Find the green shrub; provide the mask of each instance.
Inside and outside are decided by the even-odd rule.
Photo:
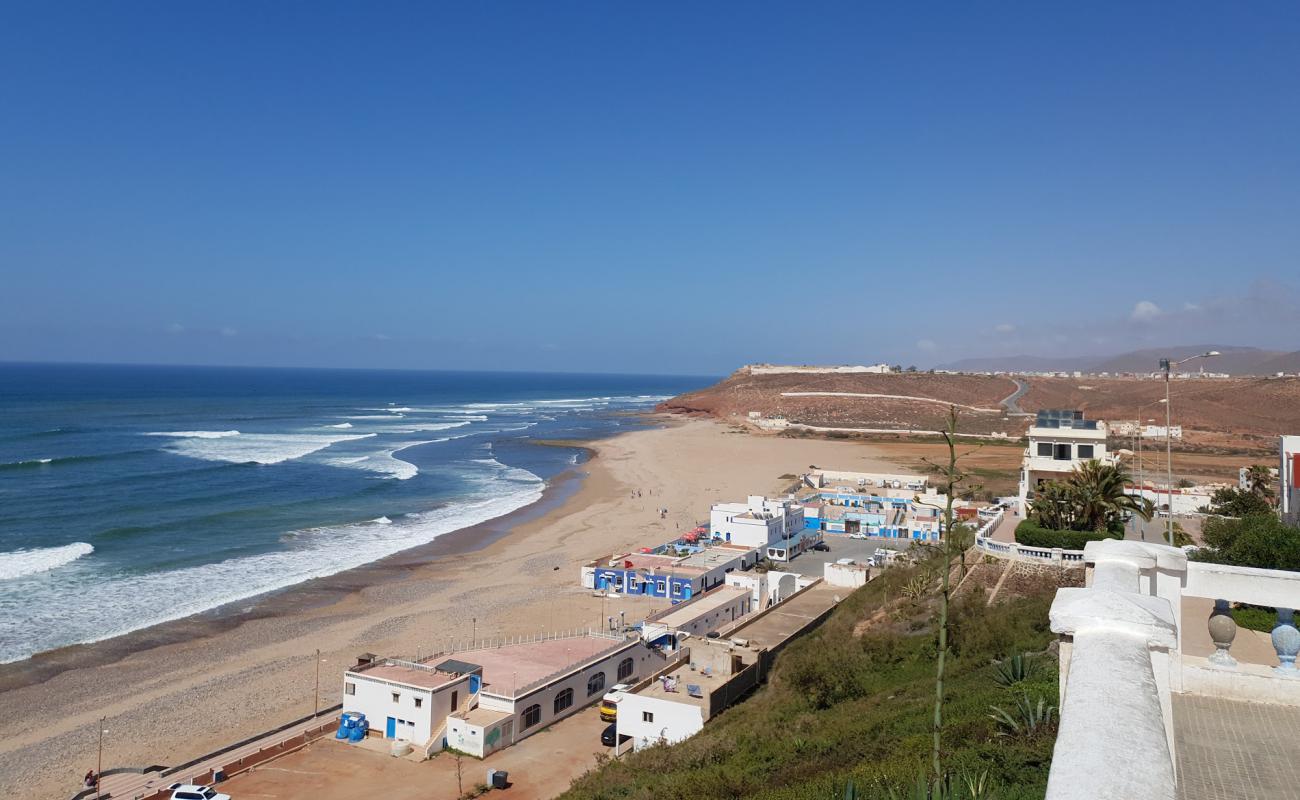
[[[1040,527],[1032,520],[1024,520],[1016,526],[1015,539],[1018,544],[1035,547],[1050,548],[1060,548],[1070,550],[1082,550],[1087,542],[1113,538],[1123,538],[1122,530],[1119,534],[1087,531],[1052,530]]]

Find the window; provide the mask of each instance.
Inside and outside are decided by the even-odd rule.
[[[1037,444],[1037,455],[1041,457],[1053,457],[1053,445],[1050,443],[1041,442]]]
[[[619,681],[621,681],[631,676],[634,670],[634,663],[633,658],[629,657],[622,660],[619,664],[617,670],[617,677]]]
[[[642,716],[643,722],[650,723],[654,723],[654,716],[653,712],[643,711]]]
[[[1079,459],[1090,459],[1094,458],[1094,445],[1077,445],[1077,455]]]
[[[414,700],[414,704],[416,708],[421,708],[423,703],[423,698],[417,697]]]
[[[523,723],[522,727],[526,729],[540,723],[540,705],[534,704],[525,709],[523,715]]]
[[[555,715],[560,713],[573,705],[574,691],[570,688],[566,688],[557,694],[554,700],[553,708]]]
[[[396,692],[391,693],[392,703],[398,703],[400,700],[400,694]]]
[[[1070,444],[1055,444],[1054,460],[1071,460],[1071,453],[1072,449]]]
[[[606,676],[603,671],[590,676],[587,686],[587,696],[589,697],[602,691],[606,684]]]
[[[347,682],[345,684],[345,695],[356,695],[356,688],[355,683]]]

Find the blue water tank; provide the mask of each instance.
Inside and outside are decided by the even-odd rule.
[[[476,674],[471,674],[468,684],[470,693],[473,694],[478,692],[481,684],[481,680],[480,676]]]

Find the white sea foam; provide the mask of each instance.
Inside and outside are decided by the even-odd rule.
[[[51,571],[70,563],[83,556],[91,554],[94,550],[92,545],[82,542],[77,542],[66,545],[46,548],[24,549],[0,554],[0,580],[9,580],[39,573]]]
[[[354,420],[388,420],[402,418],[406,415],[395,412],[394,414],[348,415],[345,419]]]
[[[392,520],[386,516],[382,516],[372,520],[373,523],[387,525],[392,524]]]
[[[218,439],[236,437],[241,435],[240,431],[236,430],[228,430],[226,431],[185,431],[163,432],[149,432],[144,435],[154,436],[184,438],[209,439]]]
[[[353,427],[352,423],[348,422],[343,423],[323,426],[326,427],[338,429],[349,429]]]
[[[353,568],[432,541],[442,535],[507,514],[541,499],[544,481],[525,470],[501,466],[487,468],[464,465],[478,488],[473,498],[420,514],[408,514],[388,525],[369,520],[356,524],[308,530],[287,539],[288,549],[157,573],[52,573],[51,579],[23,587],[22,613],[0,613],[0,663],[14,661],[62,645],[97,641],[170,620],[177,619],[311,579]],[[15,601],[0,591],[0,609],[15,609]]]
[[[234,463],[255,463],[269,465],[296,459],[327,448],[337,443],[367,438],[376,435],[369,433],[357,435],[325,434],[245,434],[219,438],[198,436],[179,439],[164,449],[177,454],[196,459]]]

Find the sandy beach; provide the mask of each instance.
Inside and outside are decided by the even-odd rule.
[[[0,697],[10,717],[0,747],[0,797],[67,798],[78,788],[80,775],[95,764],[96,722],[104,716],[104,767],[174,764],[312,712],[315,694],[314,651],[320,649],[320,706],[338,703],[341,674],[361,652],[411,656],[442,649],[450,639],[521,634],[599,624],[603,602],[578,586],[578,566],[600,555],[656,544],[706,519],[710,503],[783,490],[810,464],[862,470],[893,468],[884,447],[862,443],[748,435],[712,421],[657,418],[655,426],[593,443],[594,458],[554,483],[539,505],[362,568],[315,581],[231,609],[0,667]],[[633,618],[645,609],[646,598],[635,598],[622,607]]]

